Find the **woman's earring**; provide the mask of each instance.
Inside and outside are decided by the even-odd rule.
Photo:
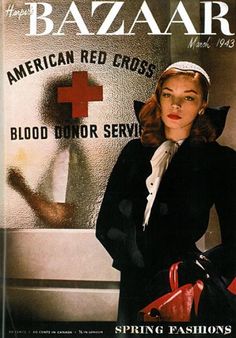
[[[204,109],[201,109],[198,113],[198,115],[203,115],[204,113]]]

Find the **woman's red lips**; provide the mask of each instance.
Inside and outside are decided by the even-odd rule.
[[[170,115],[166,115],[171,119],[178,120],[182,118],[178,115],[176,114],[168,114]]]

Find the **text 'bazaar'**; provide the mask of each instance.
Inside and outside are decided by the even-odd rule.
[[[202,32],[197,31],[190,15],[184,5],[184,1],[179,1],[176,7],[171,15],[170,20],[165,29],[161,29],[155,17],[158,13],[158,1],[155,12],[149,8],[147,1],[143,1],[139,9],[134,15],[131,26],[126,31],[125,27],[126,21],[122,16],[121,11],[124,7],[125,1],[91,1],[91,20],[99,7],[106,13],[106,17],[102,22],[98,22],[98,27],[95,31],[91,31],[88,26],[81,13],[79,6],[76,1],[72,1],[60,24],[59,28],[55,29],[53,20],[51,15],[57,15],[52,5],[46,2],[28,2],[24,4],[29,6],[30,19],[28,36],[39,36],[51,34],[57,36],[61,36],[65,35],[64,28],[70,25],[76,25],[78,29],[75,35],[135,35],[134,29],[137,25],[144,24],[148,26],[149,30],[148,35],[171,35],[170,29],[173,25],[178,24],[184,25],[185,29],[185,35],[217,35],[213,30],[213,21],[217,21],[220,26],[221,33],[227,36],[236,35],[230,29],[230,25],[226,16],[229,11],[229,7],[225,2],[219,1],[200,1],[203,12],[203,28]],[[115,23],[120,26],[116,31],[112,30],[112,25]],[[213,15],[213,11],[218,13],[219,14]]]

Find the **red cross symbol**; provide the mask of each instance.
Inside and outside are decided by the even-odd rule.
[[[88,101],[103,101],[103,86],[88,86],[88,73],[85,71],[81,71],[79,72],[72,72],[72,87],[58,87],[58,103],[63,103],[67,102],[72,103],[72,118],[87,117],[88,115]]]

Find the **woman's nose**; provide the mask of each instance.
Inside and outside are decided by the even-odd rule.
[[[175,107],[180,108],[181,106],[181,100],[182,99],[178,98],[173,97],[172,100],[171,105]]]

